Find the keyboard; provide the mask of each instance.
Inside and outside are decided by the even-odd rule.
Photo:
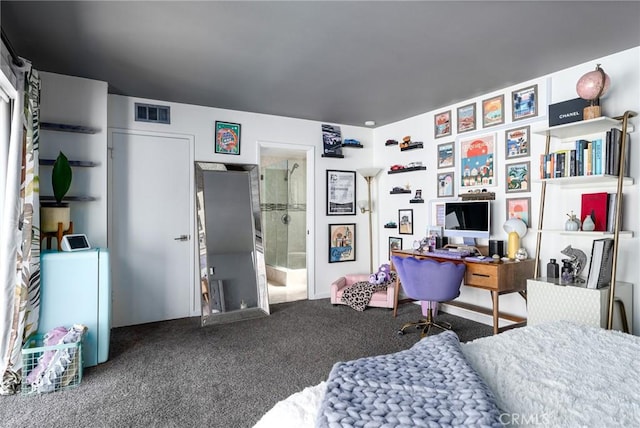
[[[462,259],[471,255],[471,252],[464,250],[458,250],[440,249],[436,249],[431,252],[434,256],[439,257],[453,259]]]

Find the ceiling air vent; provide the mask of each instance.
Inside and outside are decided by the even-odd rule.
[[[149,122],[166,124],[170,124],[170,107],[166,106],[136,103],[135,104],[135,121]]]

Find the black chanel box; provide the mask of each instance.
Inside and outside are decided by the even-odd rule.
[[[549,105],[548,110],[548,116],[549,126],[553,126],[570,123],[583,120],[583,109],[590,105],[590,101],[579,98],[573,99]]]

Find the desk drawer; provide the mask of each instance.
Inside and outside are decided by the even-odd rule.
[[[465,284],[479,287],[497,289],[498,287],[498,272],[497,265],[493,265],[485,263],[467,263],[467,266],[465,274]]]

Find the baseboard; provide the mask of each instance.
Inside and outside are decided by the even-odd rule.
[[[486,325],[493,326],[493,317],[489,315],[484,314],[470,310],[449,305],[445,304],[441,304],[438,309],[449,314],[457,316],[477,322],[481,323]],[[508,326],[514,324],[514,322],[500,318],[499,323],[499,327]]]

